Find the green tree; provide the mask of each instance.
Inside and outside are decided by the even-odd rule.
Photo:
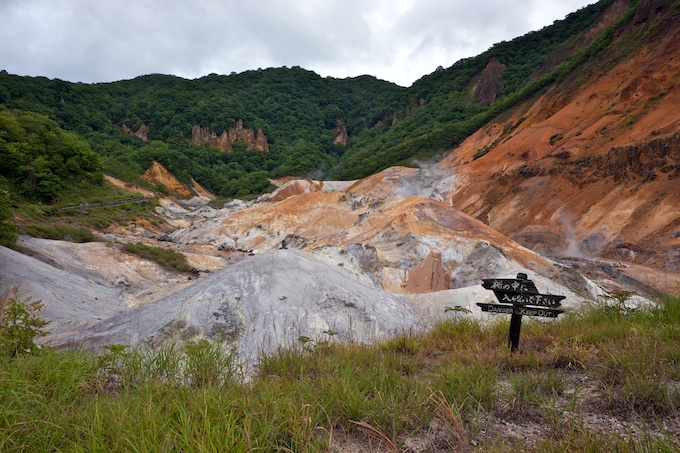
[[[0,300],[0,354],[11,357],[35,353],[42,348],[35,340],[48,334],[43,328],[50,322],[40,318],[39,313],[43,307],[41,300],[33,301],[31,297],[21,299],[18,287],[14,286],[9,297]]]
[[[17,226],[12,221],[12,207],[10,199],[10,193],[6,188],[0,187],[0,245],[12,248],[16,243],[16,234],[18,230]]]

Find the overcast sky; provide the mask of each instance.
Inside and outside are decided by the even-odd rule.
[[[596,0],[236,0],[0,0],[0,68],[14,74],[58,78],[74,82],[109,82],[151,73],[171,74],[187,78],[196,78],[211,73],[226,74],[257,68],[302,66],[321,75],[342,78],[368,74],[406,86],[440,66],[448,67],[462,58],[478,55],[495,43],[509,40],[550,24]]]

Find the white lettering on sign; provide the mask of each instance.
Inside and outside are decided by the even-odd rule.
[[[488,312],[501,313],[512,314],[513,312],[513,307],[507,306],[499,306],[489,305],[488,308]]]
[[[495,289],[508,291],[523,292],[527,292],[531,289],[524,284],[517,281],[514,281],[510,283],[506,282],[502,280],[493,280],[490,289]]]
[[[561,310],[557,310],[545,308],[529,307],[518,305],[505,305],[481,303],[476,304],[485,312],[504,314],[511,314],[518,315],[535,316],[551,318],[555,318],[564,311]]]
[[[527,305],[556,306],[560,305],[560,300],[564,297],[558,296],[538,294],[502,293],[495,293],[500,296],[498,300],[502,303],[507,303]]]
[[[555,318],[562,312],[548,309],[533,308],[521,307],[516,307],[515,314],[544,317]]]

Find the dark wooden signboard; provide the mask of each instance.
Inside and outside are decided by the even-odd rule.
[[[521,305],[532,305],[550,307],[558,307],[561,305],[560,301],[566,298],[560,295],[536,294],[525,294],[494,290],[494,293],[500,303],[505,303]]]
[[[561,306],[561,301],[566,297],[560,295],[540,294],[535,285],[525,274],[519,273],[516,279],[483,279],[483,288],[493,291],[500,304],[477,303],[483,312],[506,314],[512,314],[509,335],[509,344],[512,352],[518,347],[522,316],[532,316],[554,318],[565,311],[554,308]]]
[[[527,294],[538,294],[538,291],[533,281],[526,279],[483,279],[483,288],[491,290],[507,291],[511,292]]]
[[[511,305],[479,303],[477,304],[483,312],[524,315],[552,318],[556,318],[559,314],[563,313],[563,310],[558,310],[543,308],[538,308],[522,306],[516,307]]]

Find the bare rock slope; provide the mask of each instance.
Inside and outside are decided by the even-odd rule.
[[[184,342],[197,338],[205,338],[235,344],[243,360],[252,360],[262,352],[297,343],[298,339],[372,341],[419,325],[420,318],[402,297],[387,293],[359,281],[346,271],[326,264],[305,253],[292,250],[278,250],[247,259],[213,274],[189,287],[163,299],[111,317],[69,338],[62,338],[60,342],[73,342],[94,348],[111,343],[146,344],[153,347],[168,341]]]
[[[3,292],[16,285],[22,298],[31,297],[33,301],[40,300],[44,302],[44,309],[41,315],[51,322],[46,329],[54,336],[84,328],[102,319],[113,315],[126,309],[128,304],[121,298],[122,288],[103,284],[85,276],[75,274],[69,270],[62,269],[56,263],[50,264],[22,254],[4,247],[0,247],[0,271]]]

